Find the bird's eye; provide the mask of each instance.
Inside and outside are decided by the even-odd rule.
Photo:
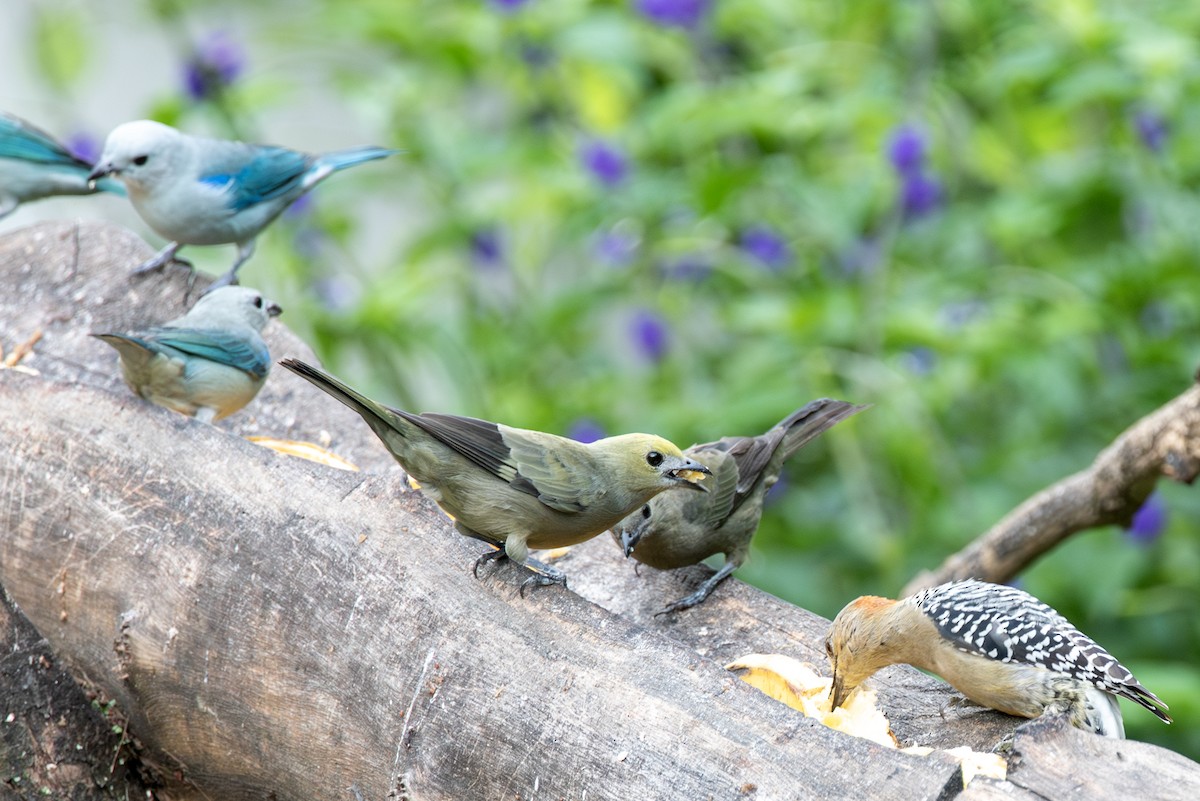
[[[255,307],[261,309],[263,306],[263,299],[261,295],[256,295],[254,299],[254,303]]]
[[[146,164],[148,160],[148,155],[142,155],[141,156],[135,157],[132,161],[132,163],[138,166],[142,166]]]
[[[664,457],[659,451],[650,451],[646,456],[647,463],[652,467],[657,467],[662,464]]]
[[[651,510],[649,504],[643,506],[642,511],[642,515],[644,519],[649,519],[651,516]]]

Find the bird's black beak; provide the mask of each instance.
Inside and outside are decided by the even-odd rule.
[[[273,302],[268,301],[265,310],[270,318],[278,317],[283,311],[279,305]]]
[[[94,167],[87,177],[87,179],[90,183],[114,173],[115,171],[110,163],[104,163],[100,162]]]
[[[626,529],[622,529],[620,533],[620,542],[624,555],[628,558],[631,556],[636,546],[642,537],[643,527],[639,526],[632,530]]]

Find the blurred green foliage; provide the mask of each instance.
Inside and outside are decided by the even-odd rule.
[[[475,415],[564,434],[586,418],[611,433],[651,429],[682,444],[762,431],[811,398],[827,395],[875,405],[797,455],[765,518],[743,578],[828,617],[859,593],[894,594],[916,571],[937,565],[1033,492],[1085,466],[1119,431],[1186,388],[1200,359],[1197,272],[1200,159],[1200,5],[1149,0],[921,1],[713,0],[693,27],[660,25],[631,0],[320,1],[300,14],[269,0],[260,7],[278,18],[247,46],[248,71],[208,97],[147,97],[147,112],[187,128],[200,114],[223,121],[230,133],[252,132],[260,110],[306,102],[304,80],[292,75],[298,59],[367,118],[380,121],[406,154],[384,169],[340,177],[316,193],[315,207],[284,219],[264,239],[244,278],[289,298],[287,324],[310,337],[333,370],[397,405]],[[1165,483],[1159,490],[1164,522],[1135,537],[1116,529],[1080,534],[1042,559],[1020,582],[1106,645],[1169,703],[1178,725],[1167,727],[1137,708],[1126,708],[1128,735],[1200,756],[1200,551],[1195,492]],[[71,26],[52,35],[39,23],[39,62],[54,85],[78,71]],[[376,220],[359,219],[357,199],[385,200],[389,259],[370,265],[354,254]],[[164,34],[179,39],[188,17],[214,3],[155,3]],[[894,150],[903,132],[917,140],[916,168]]]

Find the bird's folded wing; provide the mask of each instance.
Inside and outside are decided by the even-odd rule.
[[[586,504],[585,493],[568,479],[571,471],[569,463],[578,462],[578,457],[570,447],[563,449],[563,453],[552,453],[530,432],[504,427],[503,434],[498,424],[473,418],[434,413],[416,414],[395,410],[407,420],[486,471],[507,482],[516,490],[532,495],[551,508],[570,513],[580,511]],[[594,468],[589,463],[588,471],[594,474]]]
[[[218,157],[200,176],[201,182],[224,188],[228,194],[227,203],[232,210],[237,211],[283,196],[298,188],[313,162],[311,155],[283,148],[257,146],[222,142],[220,151],[211,154]]]
[[[241,370],[257,378],[264,378],[269,371],[270,359],[268,348],[260,338],[238,333],[188,328],[159,328],[147,333],[143,338],[160,345]]]

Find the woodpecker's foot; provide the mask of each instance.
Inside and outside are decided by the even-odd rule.
[[[528,557],[524,563],[525,567],[532,571],[535,575],[528,578],[522,583],[519,589],[520,596],[524,597],[526,588],[531,586],[542,587],[560,584],[567,589],[567,579],[565,574],[561,571],[537,560]]]
[[[507,555],[503,547],[493,546],[496,550],[486,552],[478,558],[474,564],[473,571],[473,575],[478,579],[478,571],[480,566],[489,562],[507,558]]]

